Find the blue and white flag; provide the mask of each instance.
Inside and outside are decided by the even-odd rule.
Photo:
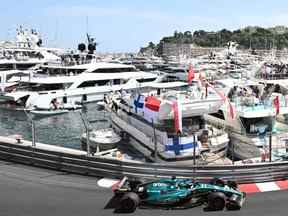
[[[175,153],[175,155],[180,155],[189,153],[193,154],[194,148],[195,148],[196,152],[195,150],[196,155],[199,155],[201,147],[201,143],[199,142],[198,141],[196,135],[195,138],[195,142],[193,136],[185,137],[180,137],[176,136],[173,138],[168,138],[168,141],[165,146],[165,151]]]
[[[138,96],[134,101],[134,105],[135,111],[136,113],[140,110],[138,109],[143,110],[144,105],[145,97],[144,95],[138,95]]]

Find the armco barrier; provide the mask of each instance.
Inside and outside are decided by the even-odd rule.
[[[110,177],[118,177],[127,176],[131,178],[152,178],[169,177],[173,176],[193,178],[200,180],[206,180],[214,177],[218,177],[229,180],[235,180],[241,183],[263,182],[268,181],[282,180],[288,178],[288,162],[280,162],[242,165],[232,166],[233,165],[225,166],[198,166],[170,165],[155,163],[142,163],[122,161],[111,159],[107,159],[99,157],[88,157],[85,155],[79,155],[71,153],[66,153],[49,150],[45,150],[28,146],[10,143],[0,142],[0,159],[25,164],[62,171],[93,176]]]

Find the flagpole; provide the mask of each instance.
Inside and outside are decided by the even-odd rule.
[[[196,158],[196,144],[195,133],[193,133],[193,158],[194,172],[195,172]]]
[[[196,173],[196,156],[195,158],[196,154],[196,149],[195,140],[196,142],[195,136],[195,132],[193,132],[193,180],[195,183]]]
[[[152,125],[153,129],[154,143],[154,154],[155,162],[157,162],[157,158],[158,160],[157,155],[157,139],[155,127],[153,117],[152,120]]]
[[[272,130],[269,134],[269,162],[273,161],[272,160]]]

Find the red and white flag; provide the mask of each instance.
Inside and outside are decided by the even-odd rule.
[[[195,74],[192,66],[190,63],[189,67],[188,76],[188,84],[191,84],[194,78],[195,78]]]
[[[154,121],[155,122],[156,122],[159,115],[159,112],[161,101],[156,98],[157,97],[151,96],[149,96],[145,98],[145,104],[143,108],[144,114],[144,118],[150,122]]]
[[[280,105],[279,96],[276,96],[273,100],[273,104],[276,110],[276,115],[278,115],[280,111]]]
[[[172,105],[174,117],[174,122],[175,132],[178,133],[182,133],[182,108],[179,102],[177,101],[179,100],[177,100],[173,102]]]
[[[205,85],[205,80],[206,76],[205,78],[205,73],[200,71],[199,74],[198,78],[201,86],[202,87],[206,86]]]
[[[233,105],[231,104],[229,100],[228,99],[229,109],[229,114],[232,120],[233,119],[235,118],[235,113]]]
[[[225,94],[215,88],[214,87],[211,83],[207,82],[208,86],[212,88],[221,98],[225,104],[228,104],[229,108],[229,114],[232,120],[233,119],[235,118],[235,110],[233,106],[230,102],[229,98],[226,97]]]
[[[207,82],[208,86],[210,87],[220,96],[224,103],[225,101],[226,103],[227,98],[228,99],[225,95],[225,94],[215,88],[214,87],[211,83]]]

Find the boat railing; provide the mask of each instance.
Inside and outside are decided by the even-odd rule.
[[[212,131],[212,133],[208,135],[208,138],[214,138],[224,135],[222,134],[226,134],[224,127],[220,128],[219,129],[212,126],[212,127],[208,129]]]
[[[243,111],[241,112],[258,111],[269,110],[274,107],[273,100],[275,100],[271,98],[265,99],[262,100],[253,96],[254,97],[237,97],[232,101],[235,101],[235,106],[236,110]],[[284,95],[280,95],[279,98],[280,109],[286,107],[288,107],[288,97]]]

